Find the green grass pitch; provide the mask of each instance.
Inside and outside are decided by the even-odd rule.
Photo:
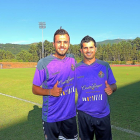
[[[42,97],[40,96],[33,95],[32,90],[32,82],[35,70],[35,68],[21,68],[19,69],[0,69],[0,94],[0,110],[0,139],[5,140],[42,140],[44,139],[42,127],[41,112]],[[118,90],[108,97],[110,105],[111,113],[111,123],[114,127],[112,127],[112,132],[113,140],[140,140],[140,102],[139,104],[140,97],[140,67],[112,67],[113,72],[117,82]],[[2,95],[3,94],[8,95],[16,97],[17,98],[13,98]],[[39,105],[32,104],[37,102]],[[24,100],[18,100],[22,98]],[[115,127],[119,128],[117,130]]]

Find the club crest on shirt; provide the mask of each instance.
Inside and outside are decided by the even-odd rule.
[[[75,68],[75,67],[72,63],[71,68],[74,72]]]
[[[98,74],[99,77],[102,78],[104,77],[104,74],[101,70]]]

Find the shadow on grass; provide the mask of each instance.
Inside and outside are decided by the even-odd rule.
[[[42,109],[40,108],[36,105],[34,105],[34,109],[30,111],[29,110],[28,116],[28,120],[21,123],[19,123],[9,127],[2,130],[0,130],[0,140],[43,140],[44,138],[42,126],[42,122],[41,118]]]
[[[140,133],[140,112],[139,114],[140,106],[140,81],[137,82],[120,88],[114,93],[110,96],[109,95],[109,100],[111,111],[111,124],[115,126],[134,131]],[[42,125],[41,115],[42,109],[35,105],[33,110],[29,111],[28,116],[28,120],[24,122],[16,124],[10,127],[0,130],[0,140],[42,140],[44,139]],[[140,139],[140,137],[135,135],[113,129],[112,133],[113,137],[113,140],[119,140],[117,139],[126,140],[130,139],[132,140],[136,140]]]
[[[139,81],[132,84],[120,88],[110,96],[109,97],[109,101],[111,113],[111,124],[117,127],[119,127],[125,129],[131,130],[140,134],[140,97],[140,81]],[[118,134],[119,131],[115,131],[115,128],[113,131],[113,138],[119,139],[120,138],[123,140],[129,140],[127,139],[135,140],[139,140],[140,138],[138,135],[127,133],[125,132]],[[122,134],[124,135],[119,135]]]

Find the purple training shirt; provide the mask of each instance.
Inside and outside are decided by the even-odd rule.
[[[110,113],[110,109],[108,101],[107,95],[104,90],[106,86],[105,83],[106,79],[109,85],[117,83],[116,82],[111,69],[108,63],[100,60],[96,59],[96,61],[90,65],[85,64],[83,61],[77,64],[76,69],[76,85],[78,93],[78,95],[77,110],[78,110],[82,111],[92,116],[92,117],[101,118],[106,116]]]
[[[60,96],[59,97],[49,96],[43,96],[42,116],[43,121],[50,122],[56,122],[65,120],[73,117],[76,116],[75,97],[75,63],[76,63],[73,55],[69,54],[68,53],[64,59],[59,59],[55,57],[52,55],[46,57],[42,59],[38,62],[34,77],[33,82],[34,85],[38,86],[42,86],[42,88],[47,89],[52,89],[53,87],[56,83],[58,80],[58,87],[62,87],[62,92]]]

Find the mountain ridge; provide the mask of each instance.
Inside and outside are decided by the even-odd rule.
[[[4,44],[0,43],[0,49],[3,50],[12,52],[14,55],[18,53],[23,50],[24,50],[28,51],[30,47],[31,44],[37,44],[37,42],[33,42],[35,43],[27,44],[14,44],[8,43]],[[104,45],[105,43],[105,45],[109,43],[109,44],[113,45],[112,44],[121,42],[122,41],[127,41],[131,39],[111,39],[113,40],[109,39],[108,40],[100,41],[101,42],[96,42],[98,46],[100,43],[100,45]],[[78,44],[73,44],[76,45],[80,45]]]

